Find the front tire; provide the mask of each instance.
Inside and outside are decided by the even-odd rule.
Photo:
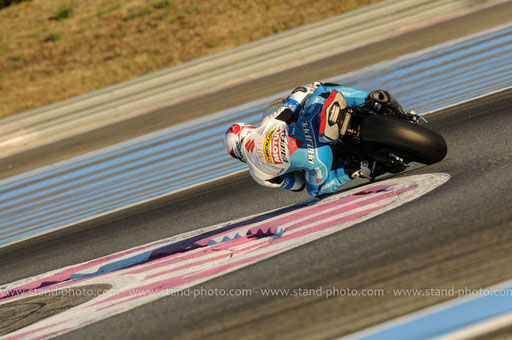
[[[376,115],[365,118],[361,124],[360,129],[360,136],[363,142],[378,143],[389,147],[397,153],[410,161],[415,161],[427,164],[432,164],[440,161],[446,156],[447,150],[447,146],[443,137],[437,133],[416,124],[411,123],[406,120],[393,117]]]

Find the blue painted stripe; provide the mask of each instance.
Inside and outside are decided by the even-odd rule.
[[[182,178],[193,176],[201,172],[213,170],[213,167],[200,167],[199,171],[197,166],[199,162],[195,164],[190,164],[186,167],[170,171],[165,167],[162,169],[153,172],[151,177],[143,177],[137,178],[143,171],[139,173],[132,173],[136,176],[122,183],[108,181],[109,178],[96,182],[87,189],[87,193],[83,192],[78,200],[65,201],[66,196],[72,196],[76,194],[80,194],[83,189],[78,188],[78,191],[73,190],[67,191],[61,195],[50,196],[42,206],[39,201],[23,206],[17,210],[17,214],[12,214],[12,218],[2,221],[5,226],[4,230],[9,230],[22,227],[28,223],[41,222],[59,215],[66,210],[77,209],[95,204],[104,204],[113,198],[113,194],[117,192],[133,193],[134,191],[125,191],[127,187],[143,188],[154,183],[160,183],[166,180],[171,180],[178,181]],[[220,152],[215,154],[204,157],[204,161],[214,161],[224,154]],[[230,164],[227,162],[221,163],[217,162],[215,168],[223,164]]]
[[[416,64],[427,62],[430,60],[435,60],[447,55],[456,55],[461,53],[461,52],[466,54],[476,52],[480,49],[484,49],[493,45],[495,41],[502,41],[503,38],[510,39],[510,35],[512,34],[512,28],[506,28],[493,33],[487,34],[481,37],[476,38],[447,47],[439,49],[410,60],[401,63],[403,69],[414,66]],[[452,57],[451,59],[456,59]]]
[[[503,56],[505,57],[493,59],[493,61],[488,62],[484,62],[468,71],[465,69],[451,71],[437,76],[433,76],[428,79],[423,80],[421,83],[414,83],[410,84],[411,93],[404,97],[411,106],[415,105],[417,103],[411,101],[415,98],[422,97],[426,94],[422,89],[426,87],[441,93],[445,92],[457,85],[473,80],[485,78],[485,79],[498,76],[503,73],[510,70],[510,61],[508,60],[509,56]],[[441,86],[445,88],[441,89],[435,86]],[[418,102],[419,105],[422,102]]]
[[[507,313],[512,312],[512,286],[508,286],[500,289],[496,289],[496,293],[489,295],[476,298],[458,303],[454,301],[455,305],[449,305],[442,309],[429,312],[425,315],[422,315],[400,322],[400,319],[395,323],[389,326],[371,333],[354,337],[363,340],[373,340],[430,339],[434,337],[438,337],[490,319]]]
[[[241,121],[256,124],[260,120],[262,111],[272,99],[285,96],[289,93],[280,93],[275,95],[146,135],[0,181],[0,246],[129,205],[243,169],[244,165],[224,155],[221,143],[223,133],[232,122]],[[413,108],[420,112],[428,111],[498,89],[512,86],[512,51],[510,47],[512,40],[512,25],[464,40],[460,40],[405,57],[358,72],[329,79],[350,86],[367,90],[386,88],[399,98],[405,108]]]

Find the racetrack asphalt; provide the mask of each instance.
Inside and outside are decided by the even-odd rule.
[[[486,287],[510,278],[512,246],[512,191],[510,134],[512,125],[511,89],[429,115],[429,127],[441,133],[447,140],[449,152],[445,160],[431,166],[418,166],[401,175],[441,172],[450,174],[452,178],[440,188],[410,203],[363,223],[203,284],[204,289],[250,289],[254,292],[264,289],[324,288],[381,289],[391,292],[379,297],[357,296],[340,296],[327,299],[321,296],[270,297],[255,293],[244,297],[212,296],[173,296],[164,298],[65,335],[72,338],[166,338],[170,337],[189,338],[211,337],[222,338],[275,336],[284,337],[331,338],[353,332],[455,296],[399,296],[392,293],[393,289],[430,288],[458,289]],[[245,172],[203,186],[0,250],[1,282],[5,283],[165,237],[306,199],[306,193],[297,194],[260,187]]]
[[[258,263],[202,284],[205,289],[250,288],[254,292],[264,289],[322,288],[383,289],[387,291],[403,288],[434,288],[457,289],[486,287],[511,278],[512,262],[512,182],[511,173],[512,89],[501,92],[429,115],[429,127],[443,135],[447,140],[449,151],[445,161],[426,167],[415,167],[401,175],[443,172],[453,176],[447,183],[419,199],[363,223]],[[400,296],[390,293],[380,297],[348,296],[326,298],[321,296],[267,297],[255,293],[247,297],[203,296],[195,298],[184,296],[167,297],[64,335],[68,338],[222,338],[256,338],[269,337],[292,338],[331,338],[354,332],[378,323],[454,297],[450,296]],[[299,194],[260,187],[245,172],[221,180],[14,245],[0,249],[0,284],[6,283],[188,231],[309,199],[306,193]],[[283,89],[295,86],[288,80],[278,85]],[[299,83],[307,83],[306,76]]]

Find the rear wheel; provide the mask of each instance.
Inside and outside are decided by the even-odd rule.
[[[380,116],[376,115],[365,118],[361,124],[360,129],[360,136],[363,142],[381,145],[385,146],[407,161],[415,161],[427,164],[432,164],[440,161],[446,156],[447,150],[447,146],[443,137],[437,133],[416,124],[411,123],[403,119],[386,116]]]

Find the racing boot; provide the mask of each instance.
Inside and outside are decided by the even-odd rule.
[[[344,166],[345,173],[353,179],[358,178],[364,178],[369,180],[373,180],[372,175],[373,168],[375,167],[375,162],[364,161],[358,162],[352,161]]]
[[[359,177],[364,178],[369,180],[373,180],[372,176],[372,170],[370,167],[370,165],[373,169],[374,165],[369,163],[371,162],[367,161],[361,161],[359,170],[356,171],[351,174],[351,177],[354,179]]]

